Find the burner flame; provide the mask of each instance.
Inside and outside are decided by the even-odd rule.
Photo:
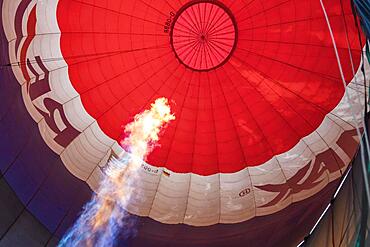
[[[121,143],[129,154],[119,158],[112,158],[108,163],[105,171],[106,175],[101,182],[97,192],[85,206],[80,216],[74,225],[67,233],[60,242],[58,246],[113,246],[118,236],[122,233],[126,239],[135,235],[135,219],[124,210],[133,198],[134,192],[136,185],[140,183],[140,178],[139,173],[141,165],[147,156],[153,149],[158,141],[160,132],[170,121],[175,119],[166,98],[158,98],[151,106],[150,110],[146,110],[134,117],[134,121],[125,126],[124,132],[128,135]]]

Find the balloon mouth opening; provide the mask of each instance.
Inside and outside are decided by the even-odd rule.
[[[238,35],[238,31],[235,17],[227,6],[218,1],[204,0],[195,0],[189,2],[180,8],[177,12],[172,22],[170,33],[170,41],[172,49],[178,61],[186,67],[195,71],[209,71],[222,66],[229,60],[236,48]]]

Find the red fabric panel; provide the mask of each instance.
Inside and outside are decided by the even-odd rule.
[[[148,158],[148,162],[156,166],[164,166],[176,172],[192,172],[203,175],[213,174],[219,172],[235,172],[248,166],[255,166],[269,160],[272,156],[289,150],[303,137],[309,134],[317,128],[326,114],[338,104],[344,92],[328,28],[319,1],[311,0],[221,1],[235,19],[237,36],[236,46],[229,59],[221,66],[205,72],[192,69],[180,62],[171,46],[170,35],[166,30],[168,19],[173,22],[173,17],[188,1],[143,0],[139,1],[104,0],[60,0],[58,8],[58,22],[62,33],[61,40],[62,52],[69,66],[69,75],[74,87],[80,94],[85,108],[98,122],[103,131],[112,138],[120,140],[123,125],[131,121],[133,116],[144,109],[158,97],[168,97],[177,118],[168,127],[161,138],[160,145]],[[360,60],[360,48],[349,2],[343,0],[345,17],[343,16],[340,1],[327,1],[325,3],[335,36],[346,79],[350,81],[353,75],[350,67],[345,22],[356,68]]]

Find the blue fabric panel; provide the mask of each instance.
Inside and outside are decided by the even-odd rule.
[[[59,156],[52,151],[44,142],[39,132],[38,126],[30,116],[24,105],[19,84],[13,74],[9,63],[8,44],[2,26],[2,18],[0,18],[0,98],[2,103],[0,105],[0,171],[4,173],[4,178],[9,184],[21,201],[34,216],[52,232],[57,231],[62,235],[74,220],[80,211],[82,206],[91,196],[91,191],[86,184],[69,173],[63,164]],[[3,0],[0,0],[0,13],[2,9]]]
[[[45,147],[43,140],[35,133],[31,136],[31,140],[23,147],[22,151],[16,160],[4,175],[5,178],[10,185],[16,192],[20,199],[23,203],[27,204],[38,190],[39,186],[40,186],[47,175],[50,168],[55,162],[56,156],[50,156],[46,155],[49,147]]]
[[[1,120],[0,125],[0,140],[0,170],[4,173],[15,160],[22,151],[24,147],[30,139],[33,134],[34,136],[38,128],[34,128],[34,123],[30,122],[29,115],[24,106],[22,99],[17,95],[12,105],[8,108],[6,113]],[[7,84],[15,83],[14,81],[10,81],[8,80]],[[1,71],[0,69],[0,78],[3,78]],[[0,98],[3,98],[3,95],[0,95]]]
[[[35,197],[32,200],[28,208],[32,212],[52,231],[56,231],[61,222],[67,215],[71,211],[75,208],[75,212],[73,216],[73,221],[81,209],[81,206],[90,198],[91,192],[87,185],[78,180],[70,174],[60,160],[59,158],[54,165],[53,170],[47,178]],[[53,216],[50,215],[49,211],[53,211]]]

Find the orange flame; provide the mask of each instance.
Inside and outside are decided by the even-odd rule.
[[[125,132],[129,134],[129,136],[123,140],[122,145],[129,147],[130,159],[124,168],[110,170],[108,180],[114,191],[99,188],[98,196],[101,197],[101,206],[95,215],[91,223],[94,230],[103,227],[108,223],[116,203],[124,207],[129,203],[133,189],[133,184],[138,178],[137,172],[146,156],[152,151],[155,142],[159,141],[159,134],[163,126],[164,126],[170,121],[175,119],[175,116],[172,114],[166,98],[159,98],[151,105],[151,109],[136,115],[133,122],[129,123],[125,128]]]
[[[130,201],[135,185],[140,182],[139,171],[142,163],[153,148],[155,144],[159,139],[159,134],[162,128],[170,121],[175,119],[174,115],[172,114],[166,98],[158,98],[151,106],[150,110],[147,110],[135,116],[134,121],[128,124],[125,128],[128,137],[123,140],[122,144],[129,149],[129,155],[117,159],[112,158],[107,165],[106,175],[101,182],[97,192],[85,206],[81,215],[75,224],[71,229],[63,238],[58,246],[112,246],[120,230],[125,226],[128,233],[135,227],[131,225],[129,216],[124,210]]]

